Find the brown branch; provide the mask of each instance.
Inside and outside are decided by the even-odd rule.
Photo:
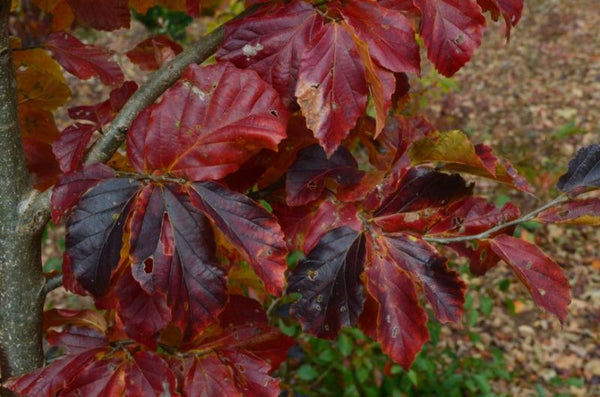
[[[123,142],[127,131],[136,117],[147,107],[154,103],[158,97],[178,80],[187,66],[193,63],[201,63],[214,53],[224,37],[225,30],[223,25],[204,37],[187,50],[181,53],[171,61],[152,74],[147,81],[134,93],[109,126],[105,131],[103,136],[91,147],[84,163],[89,164],[108,161]]]
[[[45,297],[48,293],[62,286],[63,278],[62,274],[59,274],[54,276],[47,278],[41,292],[41,295]]]

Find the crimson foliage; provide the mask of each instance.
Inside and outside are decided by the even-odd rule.
[[[52,140],[24,122],[28,140],[47,150],[44,158],[28,152],[40,189],[53,184],[52,217],[56,224],[66,219],[67,233],[62,282],[69,291],[92,295],[105,314],[51,312],[46,340],[65,354],[38,371],[7,381],[4,386],[23,395],[135,395],[278,396],[280,386],[271,376],[294,342],[272,327],[263,306],[284,294],[292,302],[289,312],[309,334],[333,339],[343,327],[357,326],[382,345],[383,352],[407,369],[429,337],[426,325],[428,316],[420,295],[441,323],[460,322],[465,300],[465,284],[435,244],[443,244],[469,260],[472,272],[480,276],[503,259],[530,292],[535,303],[564,321],[571,294],[561,267],[532,243],[510,236],[519,211],[512,203],[500,208],[475,195],[464,174],[478,175],[529,193],[530,187],[508,161],[495,155],[489,146],[473,143],[460,131],[439,132],[421,117],[403,115],[406,73],[421,73],[419,35],[429,59],[440,73],[450,77],[468,61],[480,44],[486,23],[483,10],[506,21],[508,35],[521,16],[522,0],[354,0],[311,3],[299,0],[262,3],[254,13],[227,23],[225,37],[211,66],[189,65],[177,83],[135,118],[126,136],[126,154],[117,154],[111,165],[82,165],[87,151],[136,90],[106,49],[84,43],[65,31],[74,23],[106,31],[130,26],[129,6],[144,13],[155,1],[109,1],[97,12],[75,0],[51,2],[38,0],[19,9],[13,28],[27,47],[33,20],[41,26],[33,39],[49,53],[22,49],[16,58],[22,114],[37,114],[54,127],[52,112],[66,102],[70,93],[58,64],[81,80],[94,76],[113,88],[109,99],[98,104],[67,109],[74,122]],[[164,67],[184,49],[163,35],[144,39],[125,55],[144,72]],[[572,196],[598,186],[598,146],[581,150],[558,186]],[[583,223],[599,219],[598,199],[577,199],[538,214],[540,222]],[[177,6],[198,16],[200,2],[188,0]],[[285,258],[295,250],[303,253],[298,265],[289,269]],[[62,174],[41,171],[53,164]]]

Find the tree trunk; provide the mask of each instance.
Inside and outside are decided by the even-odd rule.
[[[42,270],[40,252],[40,224],[34,224],[28,211],[29,196],[33,196],[29,173],[26,166],[19,125],[17,102],[17,88],[8,37],[8,24],[11,0],[0,0],[0,374],[2,379],[32,371],[43,364],[41,319],[44,299],[42,292],[44,281]],[[1,395],[11,395],[5,389]]]

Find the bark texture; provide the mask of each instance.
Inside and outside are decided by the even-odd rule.
[[[18,115],[16,82],[8,38],[8,22],[11,0],[0,0],[0,374],[2,379],[32,371],[43,363],[41,336],[41,317],[43,306],[43,298],[40,293],[44,283],[40,254],[40,227],[31,227],[31,216],[24,216],[28,209],[32,192],[29,173],[27,169],[21,139]],[[10,395],[6,390],[1,395]]]

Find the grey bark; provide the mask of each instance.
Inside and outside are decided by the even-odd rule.
[[[26,165],[19,125],[17,102],[17,88],[8,37],[8,22],[11,0],[0,0],[0,374],[2,379],[32,371],[43,363],[41,321],[43,297],[40,293],[44,284],[40,253],[40,227],[31,227],[31,220],[25,221],[23,216],[32,191],[30,177]],[[1,395],[11,395],[4,390]]]

